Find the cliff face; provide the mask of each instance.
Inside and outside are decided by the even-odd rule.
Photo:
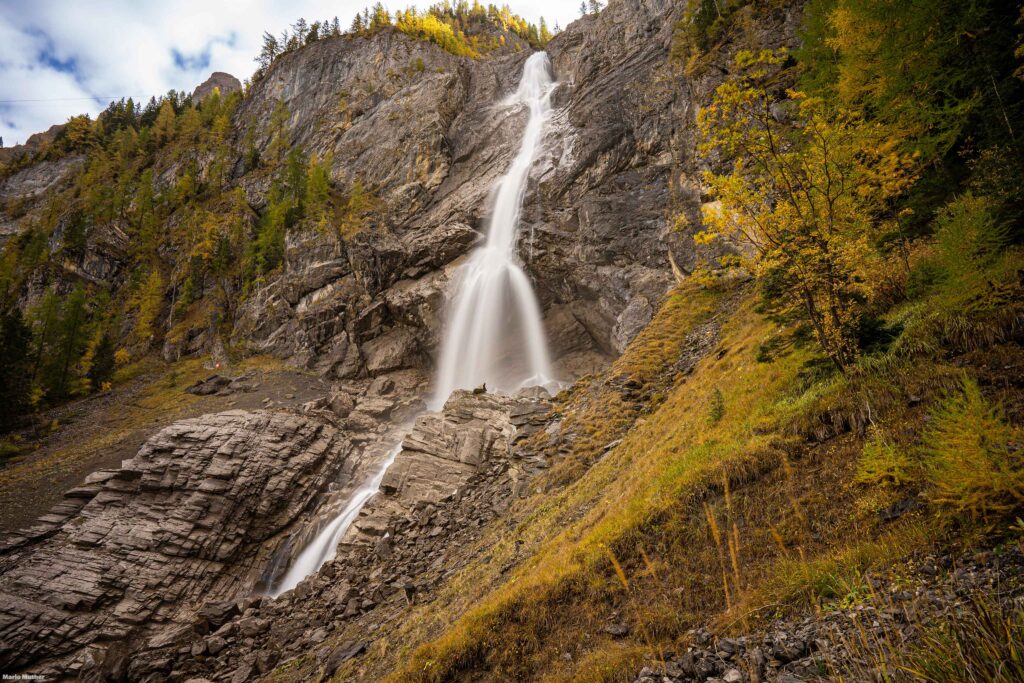
[[[363,187],[373,199],[374,213],[358,233],[341,239],[336,235],[292,229],[286,236],[284,264],[245,297],[237,290],[217,323],[186,322],[180,330],[156,329],[166,360],[217,350],[226,340],[253,351],[267,351],[333,379],[367,376],[402,367],[431,368],[451,272],[485,229],[490,192],[515,152],[526,114],[500,103],[514,88],[529,50],[517,40],[477,61],[458,56],[394,30],[383,30],[370,37],[328,37],[281,56],[241,99],[228,130],[230,183],[243,189],[253,217],[266,208],[271,175],[249,170],[246,156],[271,154],[273,111],[282,104],[288,112],[283,131],[287,144],[330,162],[330,175],[337,188]],[[686,271],[696,258],[688,234],[699,221],[701,167],[695,156],[695,112],[725,74],[725,64],[707,64],[700,75],[683,80],[668,57],[681,6],[666,0],[614,2],[599,15],[582,17],[551,40],[548,49],[558,87],[553,99],[556,110],[543,151],[533,169],[524,205],[520,250],[544,308],[546,328],[565,380],[581,375],[617,355],[646,322],[673,280],[671,261]],[[64,228],[73,216],[63,212],[49,241],[51,271],[30,277],[20,294],[23,310],[36,303],[49,283],[64,293],[82,279],[115,293],[125,285],[133,265],[124,217],[91,226],[84,245],[69,252]],[[0,238],[24,232],[37,216],[53,215],[49,197],[85,169],[81,156],[74,154],[18,170],[0,183]],[[189,168],[204,179],[217,161],[210,149],[187,149],[159,157],[154,165],[156,190],[169,190]],[[772,48],[792,42],[794,15],[784,9],[758,16],[751,41]],[[225,96],[236,87],[229,76],[217,73],[194,91],[193,99],[203,99],[217,86]],[[181,263],[181,245],[162,244],[162,257]],[[691,227],[676,232],[671,214],[691,217]],[[165,305],[176,306],[179,284],[164,291]],[[198,284],[203,291],[214,286],[212,280]],[[171,327],[175,315],[162,315]]]
[[[351,188],[357,181],[373,195],[376,208],[372,222],[348,240],[318,233],[289,233],[284,266],[231,313],[230,340],[254,350],[266,350],[336,379],[363,376],[401,367],[429,368],[438,338],[443,296],[453,269],[485,228],[490,192],[515,152],[526,114],[499,103],[515,87],[528,51],[510,46],[477,61],[463,58],[387,29],[370,37],[328,37],[280,58],[247,93],[233,116],[230,135],[236,180],[254,211],[263,211],[270,182],[266,174],[246,173],[242,158],[249,149],[267,155],[273,132],[268,124],[280,102],[287,106],[286,141],[331,162],[330,173],[337,188]],[[686,265],[689,247],[669,231],[670,181],[679,156],[673,136],[682,122],[674,105],[682,91],[663,83],[677,2],[614,3],[598,17],[585,17],[554,38],[548,48],[559,87],[553,99],[557,109],[544,152],[533,170],[525,202],[521,251],[545,309],[547,331],[569,379],[617,354],[646,321],[672,280],[668,254]],[[58,288],[68,289],[79,277],[115,290],[123,284],[127,265],[122,227],[117,220],[91,229],[86,248],[60,258]],[[14,235],[45,207],[44,192],[77,171],[74,157],[21,170],[0,186],[2,232]],[[198,326],[164,343],[167,360],[214,349],[223,331]],[[199,150],[157,163],[156,187],[169,188],[190,163],[202,177],[211,170],[212,153]],[[227,92],[231,83],[212,78],[195,92],[202,97],[222,82]],[[25,303],[37,302],[42,282],[23,293]],[[56,255],[63,244],[58,230],[50,249]]]
[[[427,365],[437,342],[443,295],[453,268],[485,227],[489,191],[510,162],[524,119],[522,112],[500,106],[501,98],[513,89],[526,54],[513,53],[486,60],[466,61],[392,32],[372,38],[326,40],[283,59],[246,99],[236,119],[241,132],[252,121],[267,121],[278,99],[288,105],[290,140],[321,157],[332,154],[332,176],[343,186],[357,180],[376,189],[385,209],[377,224],[341,248],[314,235],[290,237],[285,272],[244,307],[234,336],[340,378],[402,365]],[[667,57],[678,6],[669,2],[615,3],[598,17],[585,17],[554,38],[548,48],[559,87],[553,98],[557,111],[541,157],[535,165],[524,205],[522,253],[546,311],[545,324],[556,353],[570,378],[620,351],[644,324],[672,281],[668,252],[682,265],[693,260],[681,236],[670,233],[671,175],[680,165],[676,128],[692,129],[675,102],[686,93],[666,82]],[[263,188],[249,188],[256,206]],[[264,134],[257,143],[265,148],[270,138]]]

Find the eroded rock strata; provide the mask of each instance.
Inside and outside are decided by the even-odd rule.
[[[531,478],[548,466],[544,459],[526,447],[529,435],[549,424],[548,401],[538,397],[510,397],[456,391],[442,412],[421,416],[405,441],[377,496],[371,499],[340,544],[337,557],[295,588],[275,600],[256,596],[225,607],[233,616],[211,624],[200,617],[190,629],[182,629],[159,641],[153,641],[131,657],[131,678],[139,680],[183,680],[193,676],[242,681],[264,675],[291,658],[312,652],[327,676],[343,662],[364,652],[383,628],[392,628],[409,605],[426,600],[434,589],[480,551],[472,545],[489,523],[502,515],[511,501],[526,494]],[[351,627],[366,637],[339,644],[333,641],[343,627]]]
[[[68,676],[99,661],[110,646],[121,647],[177,624],[189,624],[205,602],[243,595],[268,559],[267,542],[297,518],[332,483],[350,478],[358,463],[344,433],[324,420],[292,413],[231,411],[176,423],[160,431],[118,470],[96,472],[66,495],[66,502],[41,519],[41,524],[6,540],[0,556],[0,669],[17,671],[29,665],[34,673]]]

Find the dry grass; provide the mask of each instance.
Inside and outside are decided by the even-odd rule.
[[[526,504],[531,510],[511,535],[524,541],[531,554],[505,582],[493,576],[481,582],[480,568],[469,567],[454,585],[484,599],[450,627],[434,623],[443,636],[416,651],[394,680],[441,681],[467,679],[482,675],[494,679],[532,680],[542,675],[549,680],[618,680],[635,670],[639,653],[654,658],[699,618],[717,614],[738,624],[762,610],[765,595],[756,589],[776,573],[775,564],[795,558],[825,555],[838,537],[852,544],[875,536],[877,522],[860,520],[835,504],[845,501],[852,509],[859,493],[848,485],[860,446],[852,437],[812,455],[777,429],[779,403],[786,401],[809,352],[797,349],[772,364],[754,361],[759,342],[776,332],[773,325],[749,311],[749,301],[725,324],[717,351],[705,357],[690,376],[676,376],[661,406],[637,420],[618,444],[593,463],[577,481]],[[612,619],[629,625],[630,635],[619,641],[603,630]],[[577,428],[601,415],[599,411],[575,414]],[[583,458],[590,457],[591,443],[583,441]],[[503,558],[500,540],[492,554]],[[489,594],[474,586],[496,586]]]
[[[838,680],[878,680],[887,683],[963,683],[1013,683],[1024,680],[1024,607],[1001,600],[998,595],[974,592],[968,595],[948,613],[940,613],[930,604],[915,605],[907,614],[907,621],[915,626],[909,642],[893,639],[889,634],[860,627],[855,635],[841,635],[839,640],[850,654],[841,667],[831,664],[830,673]],[[879,610],[905,611],[874,593],[865,601]]]
[[[753,312],[753,296],[742,295],[734,313],[723,315],[731,294],[683,287],[670,298],[649,327],[606,374],[588,379],[560,398],[561,434],[536,436],[531,446],[551,454],[555,465],[538,484],[541,492],[514,506],[510,518],[488,530],[460,572],[440,587],[431,602],[411,608],[383,639],[379,654],[341,668],[335,679],[411,681],[504,680],[622,680],[634,675],[640,661],[658,661],[661,651],[680,648],[686,629],[708,621],[720,632],[741,632],[779,615],[863,594],[863,575],[935,542],[940,530],[920,507],[888,523],[877,512],[920,491],[919,470],[874,473],[888,481],[884,487],[865,484],[864,440],[870,435],[881,455],[904,453],[921,439],[924,414],[961,382],[962,368],[938,357],[868,356],[846,377],[808,374],[815,361],[814,350],[795,344],[773,344],[771,357],[764,356],[764,342],[787,338],[789,332]],[[709,348],[694,343],[716,316],[723,321]],[[626,624],[629,634],[619,638],[606,630],[610,624]],[[693,368],[679,360],[702,355]]]

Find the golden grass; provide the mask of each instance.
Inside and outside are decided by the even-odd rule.
[[[940,360],[867,357],[846,377],[807,378],[815,350],[788,344],[764,363],[763,343],[789,334],[755,312],[753,295],[740,294],[735,312],[723,313],[737,298],[734,294],[683,286],[670,297],[650,325],[605,374],[585,380],[559,398],[560,435],[535,435],[532,446],[552,455],[555,467],[534,486],[540,492],[513,506],[511,517],[488,530],[474,550],[462,570],[440,587],[431,601],[404,612],[401,624],[383,635],[380,656],[349,663],[334,678],[402,681],[511,680],[620,680],[634,675],[641,661],[657,661],[663,649],[680,647],[683,634],[696,623],[709,623],[720,632],[742,632],[780,614],[858,596],[863,575],[935,542],[938,532],[922,510],[905,513],[897,522],[883,523],[876,512],[916,489],[867,487],[856,479],[866,435],[875,428],[900,449],[921,438],[922,414],[958,381],[961,370]],[[690,372],[679,372],[677,362],[693,341],[692,333],[717,315],[722,320],[720,337]],[[617,638],[605,630],[611,621],[628,624],[630,634]]]
[[[749,300],[725,324],[719,351],[704,358],[690,377],[676,379],[663,404],[651,414],[636,421],[620,443],[591,466],[580,479],[525,506],[533,510],[514,531],[534,553],[516,571],[436,641],[419,649],[393,680],[437,681],[457,679],[461,671],[488,671],[490,675],[532,678],[542,671],[571,680],[577,667],[557,658],[551,643],[586,644],[584,662],[600,662],[602,671],[610,664],[606,650],[632,652],[630,647],[616,645],[597,628],[615,608],[624,615],[655,589],[685,598],[652,601],[651,613],[630,617],[636,635],[630,646],[652,651],[655,641],[675,636],[704,604],[722,608],[728,590],[738,597],[747,587],[742,575],[748,548],[728,510],[718,546],[708,543],[706,527],[711,517],[702,502],[722,495],[731,481],[740,487],[778,468],[785,443],[764,430],[808,355],[796,350],[780,362],[765,364],[753,360],[758,342],[774,332],[773,325],[751,312]],[[634,589],[624,587],[620,573],[636,570],[643,546],[647,546],[644,576]],[[709,560],[716,578],[712,582],[686,559],[687,553]],[[658,579],[650,570],[651,558],[676,566]],[[601,411],[577,414],[575,426],[582,429],[588,420],[597,420]],[[621,674],[635,664],[635,657],[623,655],[616,666]],[[495,585],[492,581],[457,581],[458,588]],[[643,354],[639,373],[651,375],[652,365]],[[612,377],[632,361],[629,353],[612,370]],[[623,559],[618,572],[609,560],[609,551]],[[707,416],[714,405],[722,418],[710,424]],[[686,298],[678,294],[666,307],[670,311]],[[689,319],[691,328],[707,314]],[[492,553],[501,558],[501,541]],[[470,566],[465,575],[476,575],[478,569]],[[593,445],[584,440],[581,447],[587,452]],[[769,536],[768,547],[777,552]]]

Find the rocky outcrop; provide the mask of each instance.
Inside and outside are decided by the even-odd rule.
[[[134,677],[156,679],[202,677],[251,681],[298,654],[315,653],[314,668],[326,667],[328,677],[342,662],[365,653],[370,637],[378,637],[383,627],[393,628],[402,613],[427,595],[465,562],[483,527],[505,511],[513,500],[526,494],[529,480],[547,466],[544,459],[523,448],[524,438],[547,425],[549,405],[544,399],[455,392],[441,413],[421,416],[407,437],[377,496],[369,501],[339,547],[338,556],[314,575],[274,601],[267,598],[239,601],[236,613],[211,636],[203,620],[196,621],[196,628],[176,632],[176,640],[150,641],[149,647],[133,656],[130,666]],[[313,673],[293,672],[296,679]]]
[[[174,423],[150,439],[136,455],[117,470],[98,472],[66,494],[66,501],[40,520],[38,525],[6,540],[0,553],[0,668],[9,673],[30,666],[33,673],[65,677],[101,664],[112,645],[139,642],[178,623],[189,623],[203,604],[232,599],[248,591],[270,556],[265,544],[315,502],[328,484],[351,475],[350,445],[338,429],[321,419],[289,413],[233,411]]]
[[[64,185],[84,166],[84,158],[80,155],[70,155],[59,159],[42,161],[23,168],[0,181],[0,246],[6,238],[22,232],[26,224],[21,218],[30,213],[33,205],[43,200],[43,195]],[[19,147],[11,149],[23,149]]]
[[[549,406],[546,401],[456,390],[440,412],[418,416],[412,431],[403,439],[402,448],[381,482],[381,495],[371,500],[341,542],[351,544],[373,542],[389,528],[392,521],[459,495],[469,480],[493,461],[511,462],[513,456],[512,443],[532,433]],[[526,474],[520,466],[510,464],[507,468],[513,489]]]
[[[35,154],[53,142],[64,129],[66,124],[55,124],[45,131],[33,134],[22,144],[6,147],[0,146],[0,163],[7,163],[18,159],[24,156]]]
[[[207,80],[195,88],[192,94],[192,100],[194,104],[198,105],[217,90],[222,98],[236,92],[240,91],[242,87],[240,81],[233,76],[224,72],[214,72]]]

